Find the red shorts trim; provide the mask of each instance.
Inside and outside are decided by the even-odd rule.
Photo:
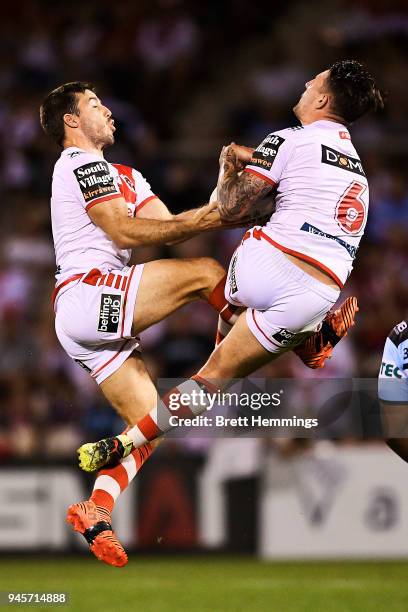
[[[123,314],[122,323],[121,336],[123,337],[126,312],[127,297],[128,295],[129,289],[133,275],[134,274],[135,266],[133,266],[129,276],[128,279],[125,292],[123,308]]]
[[[82,277],[84,273],[80,273],[70,277],[64,281],[59,285],[55,287],[51,295],[51,302],[53,306],[54,306],[56,298],[60,290],[69,283]]]
[[[334,272],[333,272],[326,266],[320,262],[302,253],[293,250],[283,246],[276,242],[261,230],[254,230],[254,236],[256,239],[258,235],[277,248],[283,252],[294,256],[308,263],[312,264],[319,269],[324,272],[334,280],[341,290],[344,286],[344,283],[340,280]],[[246,237],[244,235],[244,240]],[[255,235],[256,231],[257,235]]]
[[[91,376],[94,377],[98,374],[108,365],[115,359],[116,359],[125,347],[128,341],[129,340],[125,340],[121,348],[107,361],[103,364],[96,370],[91,373]]]
[[[267,336],[263,330],[260,327],[255,317],[255,310],[252,309],[252,317],[255,324],[257,328],[262,334],[265,337],[267,341],[274,345],[278,348],[280,348],[281,347],[277,344]]]

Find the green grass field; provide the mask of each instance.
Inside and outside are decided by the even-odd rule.
[[[31,592],[48,591],[67,591],[71,602],[66,605],[19,605],[8,609],[65,610],[93,612],[135,611],[152,612],[320,612],[383,612],[406,612],[408,608],[408,562],[380,562],[263,563],[250,558],[198,557],[139,557],[134,555],[126,568],[116,569],[105,566],[91,558],[22,558],[0,559],[0,590]]]

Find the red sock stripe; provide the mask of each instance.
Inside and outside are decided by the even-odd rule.
[[[227,275],[225,275],[219,282],[208,297],[208,301],[211,306],[220,313],[227,303],[228,303],[224,296],[225,286]]]
[[[112,512],[114,505],[114,500],[112,496],[106,491],[101,489],[95,489],[90,497],[90,501],[94,502],[96,506],[100,506],[105,509],[110,513]]]
[[[128,479],[128,475],[126,469],[119,463],[117,466],[99,471],[98,476],[102,475],[106,475],[112,477],[119,485],[122,491],[129,485]]]
[[[148,414],[140,420],[137,424],[139,429],[145,438],[149,441],[153,440],[162,433],[152,418]]]
[[[201,376],[197,374],[193,376],[190,378],[202,384],[206,387],[209,392],[216,393],[220,390],[218,388],[207,380],[201,377]]]
[[[185,405],[178,404],[178,410],[171,410],[169,406],[170,402],[170,396],[171,394],[173,402],[176,400],[176,394],[180,396],[180,391],[176,388],[171,389],[166,395],[161,398],[163,403],[166,407],[170,415],[176,416],[179,418],[191,418],[195,416],[190,407]]]
[[[220,313],[220,317],[225,321],[228,322],[231,318],[237,311],[240,307],[239,306],[235,306],[231,304],[227,304],[229,305],[223,309]]]
[[[215,343],[217,347],[220,343],[225,337],[219,330],[217,330],[216,339]]]

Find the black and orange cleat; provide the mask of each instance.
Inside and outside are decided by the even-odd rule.
[[[354,325],[354,318],[359,309],[356,297],[348,297],[339,308],[334,311],[330,311],[323,320],[321,329],[309,337],[301,344],[293,349],[307,367],[314,369],[324,367],[325,361],[331,358],[334,347],[347,333],[350,327]]]
[[[90,549],[97,559],[116,567],[122,567],[127,564],[128,558],[126,553],[112,529],[110,513],[102,508],[96,506],[93,501],[84,501],[72,505],[68,508],[66,521],[73,526],[74,530],[80,532],[85,538],[89,545]]]

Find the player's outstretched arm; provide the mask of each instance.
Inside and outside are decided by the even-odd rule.
[[[97,225],[122,249],[128,249],[143,245],[162,244],[191,237],[201,232],[208,231],[220,228],[223,224],[217,209],[217,203],[212,203],[176,216],[169,219],[160,220],[156,219],[130,218],[127,213],[127,208],[124,198],[115,198],[97,204],[88,210],[91,220]]]
[[[253,205],[262,199],[273,190],[273,186],[261,178],[251,173],[243,172],[242,171],[246,163],[250,161],[253,149],[233,144],[223,148],[220,158],[220,172],[217,187],[218,206],[222,219],[227,220],[238,220],[250,216]]]

